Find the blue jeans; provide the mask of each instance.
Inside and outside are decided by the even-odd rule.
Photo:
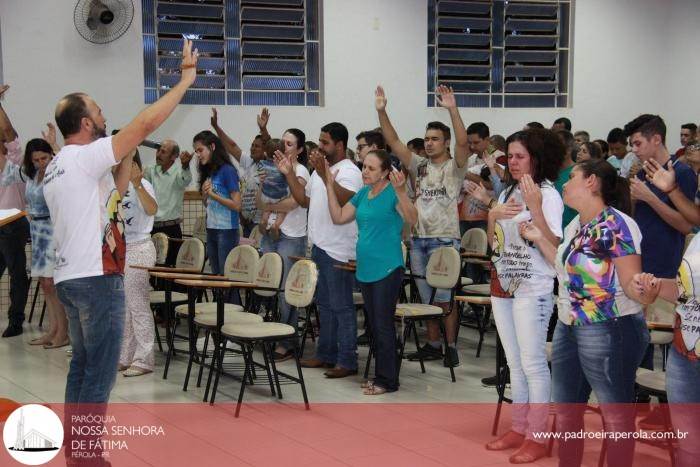
[[[643,315],[639,313],[592,324],[572,326],[557,321],[553,339],[552,358],[553,402],[557,403],[557,430],[561,432],[577,432],[583,429],[583,418],[586,404],[592,390],[601,406],[606,432],[635,432],[634,417],[635,385],[636,373],[649,341],[649,335]],[[608,465],[633,465],[634,439],[607,440]],[[560,441],[559,454],[559,466],[580,465],[583,453],[583,439]]]
[[[59,298],[64,306],[68,318],[71,343],[73,351],[68,374],[65,396],[65,403],[106,403],[115,381],[125,321],[125,299],[122,275],[107,275],[82,278],[64,281],[56,285]]]
[[[207,243],[206,247],[211,269],[214,274],[223,274],[224,267],[226,259],[231,250],[237,246],[239,242],[239,229],[211,229],[207,228]]]
[[[399,386],[398,375],[398,360],[396,340],[396,331],[394,317],[401,286],[404,276],[404,267],[399,267],[393,271],[386,277],[378,281],[368,283],[359,282],[370,326],[375,357],[375,374],[374,383],[390,392],[398,390]]]
[[[700,395],[700,361],[692,361],[678,353],[673,345],[669,352],[666,373],[666,383],[668,400],[671,413],[673,429],[689,433],[684,439],[678,439],[678,448],[676,452],[676,467],[682,467],[696,466],[700,456],[700,444],[696,438],[700,432]]]
[[[312,258],[319,270],[318,280],[316,292],[316,300],[320,321],[320,333],[316,349],[316,357],[324,362],[351,370],[357,370],[357,319],[352,295],[354,280],[352,272],[334,267],[343,263],[334,259],[323,250],[314,245],[312,249]]]
[[[414,275],[425,276],[426,270],[430,255],[436,250],[442,247],[453,247],[459,250],[460,244],[459,240],[450,238],[425,238],[413,237],[411,241],[410,260],[411,258],[411,270]],[[415,279],[416,285],[418,289],[422,302],[426,304],[431,303],[431,296],[433,288],[429,286],[425,279]],[[450,301],[451,291],[448,289],[437,289],[435,294],[434,303],[446,303]]]
[[[546,339],[549,320],[553,310],[552,293],[536,297],[526,297],[504,298],[491,297],[493,315],[510,370],[511,391],[513,403],[512,430],[523,434],[529,439],[537,441],[533,434],[546,431],[551,389],[551,383],[546,354]]]
[[[283,275],[281,284],[283,289],[284,288],[289,270],[293,267],[294,261],[289,258],[289,256],[304,256],[307,243],[307,237],[289,237],[281,233],[278,240],[272,239],[270,235],[263,236],[261,242],[261,248],[263,253],[276,252],[282,257],[283,263]],[[296,330],[298,326],[298,310],[289,306],[285,299],[284,292],[281,292],[279,299],[280,321],[282,323],[292,325]],[[279,342],[280,347],[288,349],[284,342]]]

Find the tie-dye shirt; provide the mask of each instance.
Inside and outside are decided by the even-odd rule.
[[[564,239],[559,248],[557,256],[557,270],[559,274],[559,280],[564,282],[570,298],[569,320],[560,313],[560,319],[567,324],[580,325],[596,323],[622,316],[641,312],[641,305],[626,296],[619,281],[613,259],[630,255],[640,255],[641,233],[635,221],[623,213],[611,207],[606,207],[603,211],[586,225],[581,226],[577,215],[564,231]]]

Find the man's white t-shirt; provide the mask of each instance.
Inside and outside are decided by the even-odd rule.
[[[44,182],[44,193],[54,227],[54,239],[56,243],[56,263],[54,274],[54,283],[73,279],[113,274],[124,274],[125,251],[124,224],[121,205],[121,197],[117,191],[111,169],[116,163],[110,136],[86,145],[65,145],[47,166]]]
[[[130,181],[122,203],[122,207],[124,215],[125,229],[125,236],[127,245],[150,239],[154,221],[154,216],[150,216],[145,212],[140,200],[138,193]],[[153,186],[146,180],[142,178],[141,183],[146,192],[157,201]]]
[[[300,206],[297,206],[296,208],[288,212],[281,226],[281,230],[284,235],[288,237],[299,238],[307,235],[307,209]],[[303,179],[307,185],[309,184],[310,176],[309,172],[305,166],[300,163],[296,164],[295,173],[297,177]]]
[[[310,198],[309,205],[308,228],[309,239],[312,244],[322,249],[330,256],[338,261],[345,262],[356,257],[357,226],[355,221],[341,225],[334,225],[330,215],[326,186],[318,174],[314,172],[306,186],[306,196]],[[359,191],[363,185],[361,172],[354,162],[347,158],[331,166],[331,172],[337,172],[336,182],[342,187],[353,192]]]

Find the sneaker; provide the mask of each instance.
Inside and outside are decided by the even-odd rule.
[[[417,361],[421,359],[425,361],[438,360],[443,357],[442,351],[441,347],[437,348],[433,347],[430,343],[426,343],[417,351],[409,354],[405,357],[410,361]]]
[[[495,374],[494,376],[485,378],[482,379],[481,382],[484,387],[495,387],[497,382],[497,377]],[[505,384],[510,384],[510,377],[509,373],[506,374],[506,378]]]
[[[459,366],[459,359],[457,349],[453,347],[448,347],[444,358],[443,363],[445,367],[455,367]]]
[[[662,410],[665,410],[656,406],[652,411],[638,422],[638,426],[640,430],[655,431],[664,431],[665,428],[664,417]]]

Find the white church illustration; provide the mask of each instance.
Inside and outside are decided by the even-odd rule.
[[[12,449],[16,451],[46,451],[59,449],[55,442],[48,437],[34,429],[32,429],[25,433],[24,428],[24,416],[23,411],[20,411],[20,418],[17,425],[17,433],[14,445]]]

